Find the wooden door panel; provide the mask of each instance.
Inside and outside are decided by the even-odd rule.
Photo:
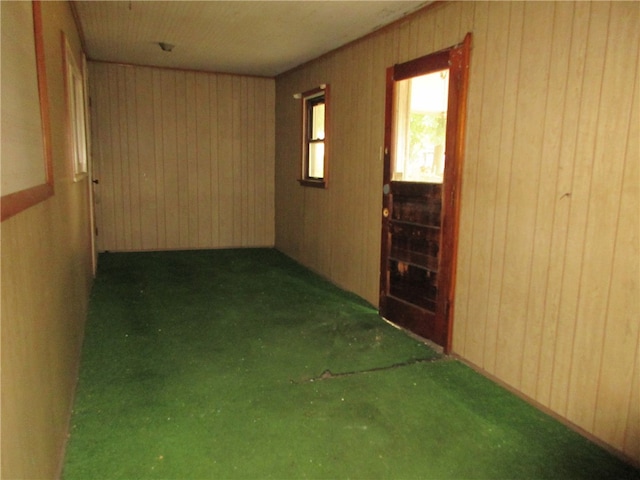
[[[427,226],[394,223],[390,225],[391,247],[389,257],[393,259],[423,267],[433,271],[437,271],[438,265],[438,258],[440,235],[439,229],[431,228]]]
[[[440,249],[441,201],[442,189],[440,184],[393,182],[391,188],[392,196],[392,210],[388,222],[389,238],[391,247],[387,267],[389,272],[388,283],[388,293],[392,296],[435,314],[437,308],[438,280],[438,253]]]
[[[390,260],[389,265],[390,280],[389,291],[390,295],[413,304],[424,309],[434,313],[436,312],[437,293],[437,273],[414,265],[399,261],[394,260]]]
[[[444,337],[438,334],[435,328],[436,322],[436,314],[423,309],[417,308],[413,305],[391,296],[385,298],[385,309],[387,313],[384,318],[391,319],[393,323],[406,329],[426,339],[429,339],[438,344],[443,345]]]
[[[440,228],[441,220],[442,198],[442,184],[410,184],[406,185],[399,182],[393,182],[391,188],[393,192],[392,215],[393,220]]]

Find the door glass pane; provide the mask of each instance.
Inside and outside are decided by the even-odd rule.
[[[396,82],[395,125],[395,146],[394,150],[392,180],[417,182],[442,183],[443,179],[448,95],[449,69],[443,70]]]

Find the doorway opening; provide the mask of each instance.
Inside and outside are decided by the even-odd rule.
[[[441,346],[447,354],[451,348],[451,341],[459,210],[459,198],[463,152],[466,102],[471,34],[467,35],[461,44],[387,69],[385,130],[380,297],[380,313],[385,319]]]

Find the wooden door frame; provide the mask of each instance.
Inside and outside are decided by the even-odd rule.
[[[93,176],[92,137],[91,124],[91,110],[89,86],[89,72],[86,54],[82,51],[82,71],[84,84],[85,100],[84,109],[85,107],[85,116],[87,168],[87,188],[89,216],[89,235],[90,241],[91,263],[93,278],[97,273],[97,265],[98,259],[96,242],[97,226],[96,228],[94,186],[96,182]]]
[[[461,44],[400,64],[388,68],[386,74],[384,157],[383,186],[391,185],[391,155],[394,137],[393,115],[395,98],[395,82],[416,76],[427,70],[433,70],[449,68],[450,76],[446,136],[441,229],[441,250],[438,286],[438,300],[436,320],[440,329],[446,332],[442,345],[445,353],[450,353],[452,344],[453,321],[460,208],[459,210],[465,135],[469,64],[472,34],[468,32]],[[380,309],[382,310],[388,294],[389,277],[387,263],[390,252],[390,240],[389,223],[385,221],[384,212],[390,212],[392,207],[392,196],[383,192],[382,213],[383,211],[380,276]]]

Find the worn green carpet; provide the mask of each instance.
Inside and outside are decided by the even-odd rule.
[[[443,357],[382,321],[371,306],[314,275],[273,249],[102,254],[92,295],[71,432],[63,475],[64,479],[376,479],[521,479],[548,478],[639,479],[639,472],[461,364]]]

